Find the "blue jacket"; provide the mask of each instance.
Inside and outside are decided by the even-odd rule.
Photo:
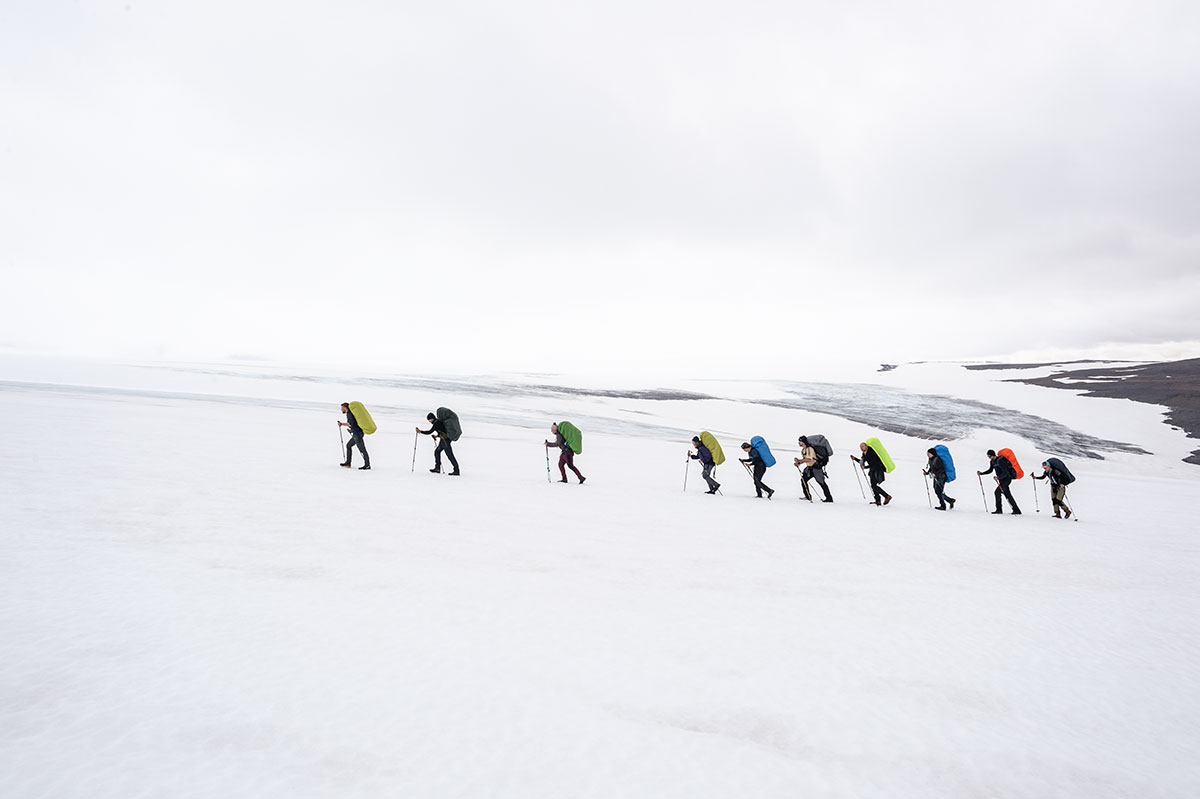
[[[697,453],[690,455],[691,458],[700,460],[702,464],[709,464],[713,463],[711,453],[707,447],[702,444],[697,445]]]

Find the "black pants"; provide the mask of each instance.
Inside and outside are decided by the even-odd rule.
[[[773,490],[767,486],[762,482],[762,478],[765,474],[767,468],[765,464],[760,461],[756,461],[753,465],[753,478],[757,496],[761,498],[765,490],[769,494],[773,494]]]
[[[995,491],[995,506],[997,514],[1002,512],[1001,496],[1007,498],[1013,513],[1019,513],[1020,511],[1010,492],[1009,487],[1012,479],[998,479],[998,486]]]
[[[941,507],[945,507],[948,500],[954,502],[953,498],[948,498],[944,492],[944,490],[946,483],[945,479],[941,478],[935,476],[933,482],[934,493],[938,497]]]
[[[435,449],[434,453],[435,463],[435,468],[441,469],[441,453],[444,451],[454,470],[459,472],[459,465],[453,453],[450,440],[444,437],[440,437],[438,445]]]
[[[711,477],[711,473],[714,467],[713,463],[702,463],[702,476],[708,486],[710,491],[714,491],[719,487],[719,483]]]
[[[346,446],[346,464],[352,463],[352,457],[353,447],[357,446],[361,452],[364,460],[364,465],[369,466],[370,462],[369,455],[365,447],[363,433],[359,432],[351,431],[351,437]]]
[[[802,487],[806,498],[811,500],[811,494],[808,484],[808,480],[815,480],[822,489],[824,496],[827,501],[832,501],[832,496],[827,484],[823,468],[816,466],[807,466],[802,473]]]
[[[886,491],[882,489],[881,484],[885,479],[885,472],[877,471],[868,471],[869,480],[874,499],[877,504],[881,502],[882,498],[891,496]]]

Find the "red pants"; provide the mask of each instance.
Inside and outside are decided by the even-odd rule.
[[[569,467],[582,482],[583,476],[573,464],[573,458],[574,454],[572,450],[568,448],[564,448],[561,453],[558,463],[563,482],[567,481],[565,467]]]

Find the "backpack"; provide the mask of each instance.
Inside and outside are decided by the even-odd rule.
[[[1011,464],[1016,474],[1016,479],[1021,480],[1025,475],[1025,474],[1012,450],[1007,448],[999,451],[998,455],[1007,459]]]
[[[358,425],[362,430],[364,434],[370,435],[377,431],[377,426],[368,412],[361,402],[355,401],[349,403],[348,407]]]
[[[951,455],[948,449],[945,445],[936,445],[933,449],[942,461],[946,472],[946,483],[953,482],[956,478],[955,469]]]
[[[824,468],[829,462],[834,450],[824,435],[811,435],[806,437],[809,443],[817,454],[817,461],[815,465],[820,468]]]
[[[758,452],[766,467],[771,467],[775,465],[776,461],[767,444],[761,436],[755,436],[750,441],[752,448]]]
[[[891,473],[896,468],[890,456],[878,438],[869,438],[865,443],[869,448],[876,452],[883,464],[886,473]]]
[[[443,422],[445,429],[445,437],[451,442],[457,441],[463,435],[459,418],[455,412],[445,407],[439,407],[436,411],[435,415],[438,420]]]
[[[563,421],[558,423],[558,431],[562,436],[574,454],[582,454],[582,433],[577,427],[568,421]]]
[[[1076,478],[1073,475],[1061,460],[1056,458],[1049,458],[1046,463],[1060,475],[1059,483],[1063,485],[1068,485],[1074,482]]]
[[[718,466],[724,463],[726,459],[719,443],[712,433],[705,431],[698,434],[702,444],[709,450],[712,457],[714,466]]]

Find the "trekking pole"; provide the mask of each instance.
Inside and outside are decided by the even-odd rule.
[[[691,457],[685,455],[685,476],[683,484],[683,491],[686,492],[686,488],[688,476],[690,469],[690,465]]]
[[[551,475],[550,464],[548,454],[548,448],[545,448],[546,466],[547,479],[548,483],[551,483]]]
[[[812,500],[807,487],[805,484],[803,476],[803,471],[799,465],[794,463],[795,467],[800,474],[801,484],[802,490],[805,495],[803,498],[811,502]]]
[[[981,491],[981,497],[983,501],[984,507],[986,512],[988,508],[986,496],[982,483],[982,477],[978,474],[979,483]]]
[[[342,426],[339,422],[338,427],[340,443],[340,454],[343,458],[345,455],[345,448],[344,437],[342,431]]]
[[[860,474],[861,470],[855,463],[853,456],[850,456],[852,463],[852,468],[856,475],[856,480],[860,487],[860,492],[864,500],[866,499],[865,490],[863,487]]]
[[[1033,491],[1035,499],[1035,509],[1037,513],[1040,513],[1040,507],[1038,499],[1037,482],[1031,474],[1030,476],[1031,480],[1033,480]]]
[[[410,473],[415,472],[415,462],[417,447],[419,433],[415,432],[414,435],[414,445],[413,450],[412,465],[410,469]]]
[[[1063,506],[1067,509],[1073,519],[1078,523],[1079,519],[1077,515],[1073,509],[1069,504],[1066,499],[1065,492],[1063,497],[1060,501]]]
[[[927,494],[927,499],[930,509],[932,509],[932,502],[930,492],[928,477],[927,473],[923,472]]]

